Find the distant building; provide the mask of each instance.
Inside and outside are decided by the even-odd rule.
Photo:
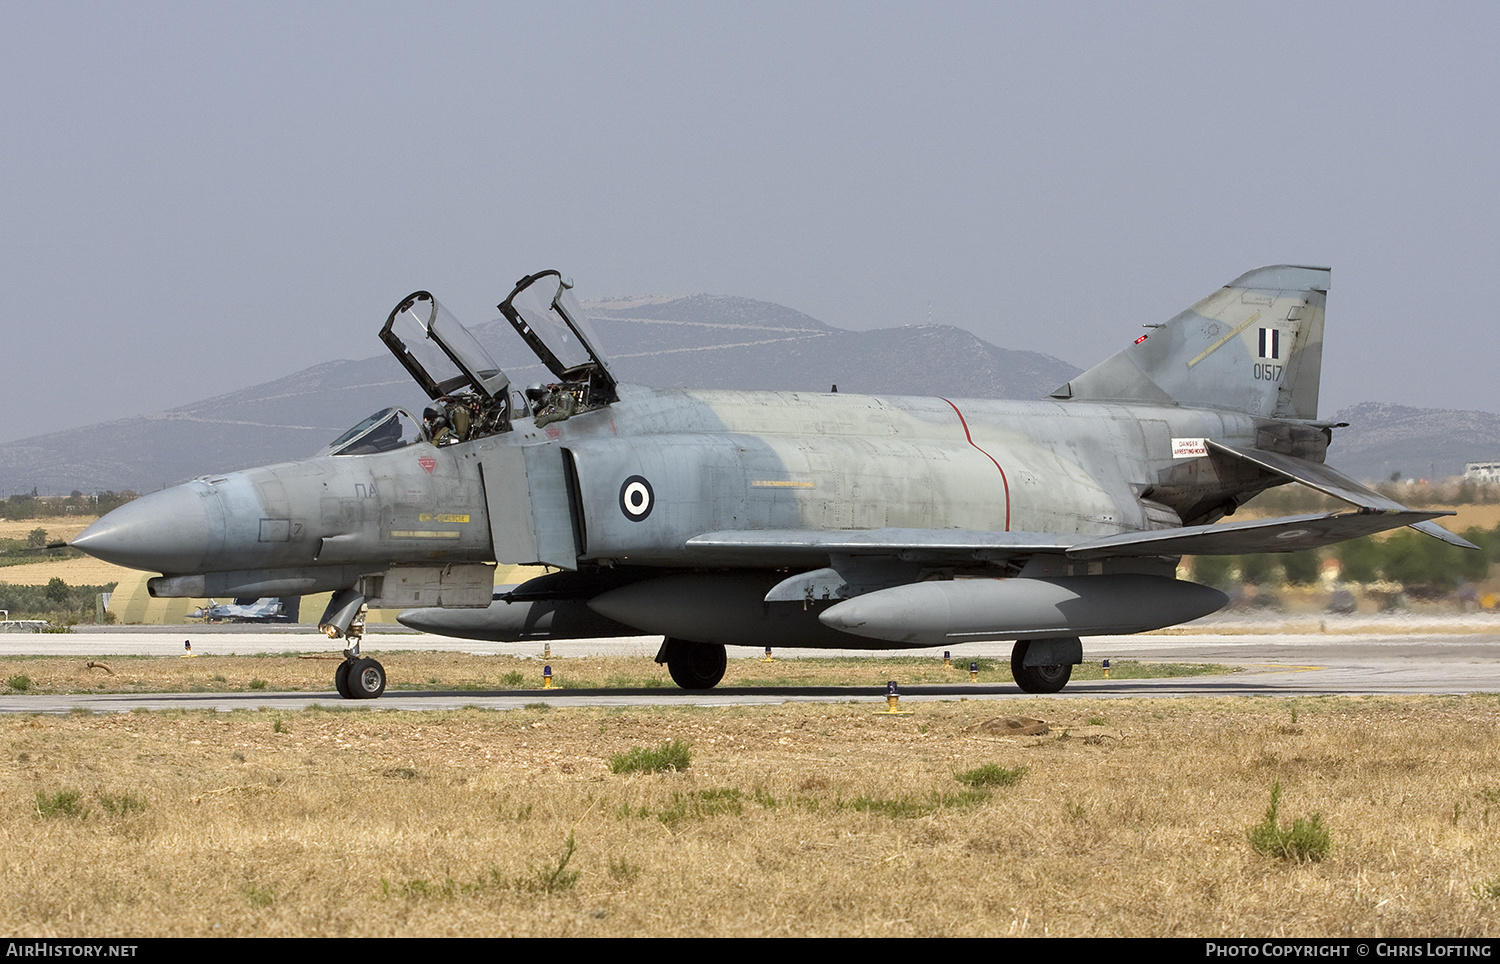
[[[1488,461],[1484,462],[1467,462],[1463,478],[1467,481],[1472,481],[1487,484],[1495,484],[1500,483],[1500,461]]]

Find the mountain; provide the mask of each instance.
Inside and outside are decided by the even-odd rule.
[[[1077,369],[1046,354],[1000,349],[959,328],[937,324],[856,332],[838,329],[781,306],[743,299],[700,296],[670,300],[638,299],[592,302],[587,307],[613,371],[621,380],[661,387],[826,391],[836,383],[842,392],[1004,398],[1041,398],[1077,373]]]
[[[1078,373],[1075,367],[1046,355],[998,348],[957,327],[930,325],[857,332],[834,328],[787,307],[744,298],[699,295],[611,299],[584,304],[617,379],[649,386],[824,391],[836,383],[843,392],[1002,398],[1040,398]],[[122,419],[0,444],[0,493],[122,490],[149,491],[202,474],[306,457],[374,410],[397,404],[419,414],[427,400],[393,357],[385,353],[368,359],[326,362],[266,383],[151,415]],[[498,320],[474,327],[475,335],[519,387],[549,377],[506,322]]]
[[[1327,461],[1355,477],[1370,480],[1387,480],[1394,473],[1403,478],[1439,479],[1463,473],[1466,462],[1500,460],[1500,414],[1460,410],[1425,409],[1371,402],[1365,402],[1338,412],[1329,420],[1350,423],[1347,428],[1335,429]]]
[[[785,306],[745,298],[698,295],[619,298],[584,303],[616,378],[649,386],[824,391],[836,384],[843,392],[983,398],[1040,399],[1078,373],[1075,367],[1045,354],[1002,349],[952,325],[922,325],[857,332],[835,328]],[[169,410],[0,444],[0,494],[37,490],[43,494],[131,489],[143,493],[202,474],[306,457],[373,411],[396,404],[418,414],[427,400],[389,353],[368,358],[320,363],[277,380]],[[1345,409],[1331,418],[1351,425],[1335,431],[1329,461],[1357,478],[1440,477],[1461,473],[1466,461],[1500,459],[1500,415],[1482,412],[1420,409],[1371,402]],[[505,320],[496,320],[472,329],[518,387],[549,377]]]

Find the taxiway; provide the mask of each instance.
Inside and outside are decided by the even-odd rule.
[[[1041,699],[1221,696],[1276,696],[1500,693],[1500,617],[1377,620],[1324,625],[1316,632],[1280,632],[1267,620],[1205,626],[1183,634],[1092,637],[1084,641],[1087,660],[1212,663],[1233,668],[1224,675],[1138,680],[1113,679],[1072,682],[1062,693]],[[721,688],[693,693],[670,689],[604,690],[402,691],[397,687],[375,701],[341,701],[334,692],[111,694],[7,694],[0,697],[0,713],[121,712],[170,709],[301,709],[317,704],[372,711],[452,709],[467,706],[505,710],[542,702],[558,706],[689,705],[749,705],[801,701],[881,700],[884,691],[868,687]],[[181,655],[187,641],[198,655],[337,651],[317,632],[295,627],[269,633],[258,626],[89,629],[71,634],[10,634],[0,637],[0,653],[15,655]],[[407,650],[448,651],[544,658],[537,643],[481,643],[407,632],[368,634],[364,649],[371,656]],[[962,683],[902,688],[903,701],[1037,699],[1009,684]],[[601,654],[654,656],[660,637],[552,642],[549,654],[555,658]],[[978,643],[953,651],[955,665],[976,657],[1007,659],[1010,643]],[[827,655],[824,651],[779,649],[777,659]],[[942,649],[900,651],[902,655],[942,656]],[[731,658],[757,655],[749,649],[731,651]]]

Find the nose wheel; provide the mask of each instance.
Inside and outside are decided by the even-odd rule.
[[[377,660],[367,657],[345,658],[335,674],[335,684],[340,696],[349,699],[375,699],[382,695],[386,687],[386,675],[383,667]]]

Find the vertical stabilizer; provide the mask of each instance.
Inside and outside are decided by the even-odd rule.
[[[1252,270],[1055,391],[1052,397],[1094,401],[1141,402],[1227,410],[1265,417],[1313,419],[1317,416],[1325,305],[1330,273],[1327,268],[1280,265]]]

